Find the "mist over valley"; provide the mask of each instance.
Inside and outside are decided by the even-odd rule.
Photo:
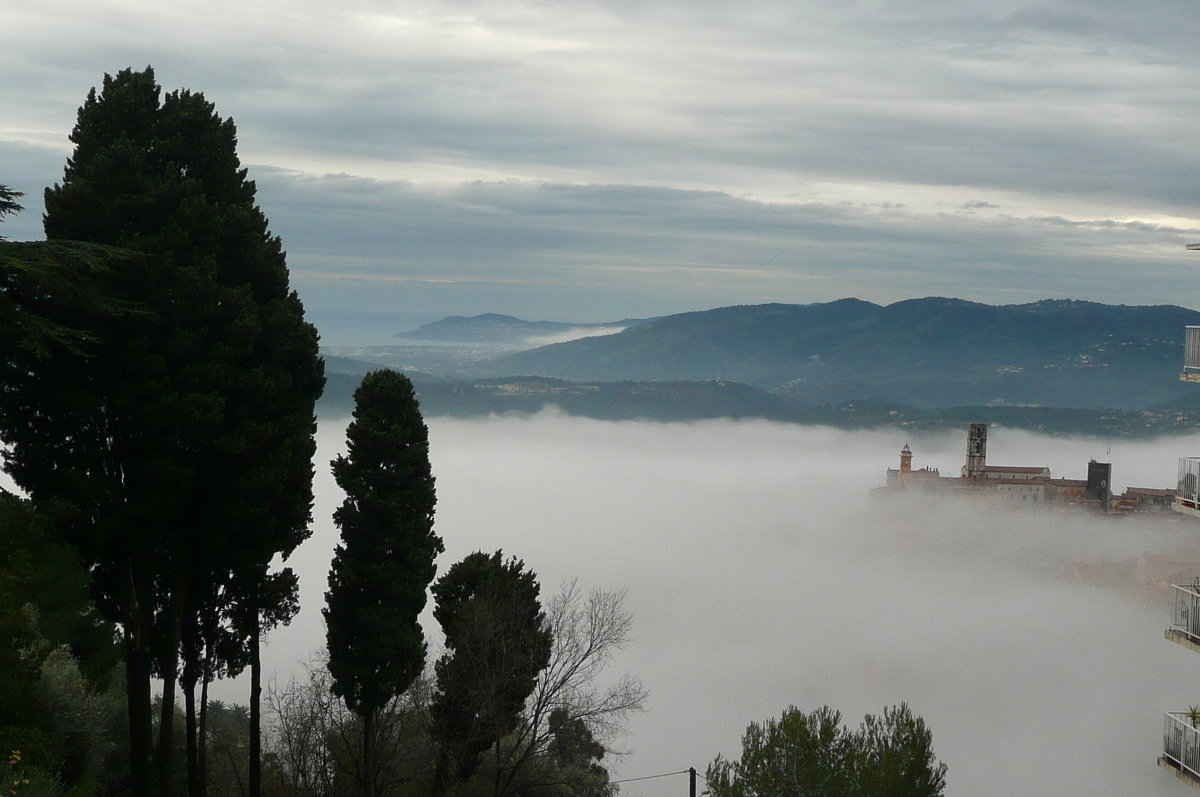
[[[746,725],[832,706],[852,729],[869,712],[884,730],[768,754],[767,768],[842,796],[1182,795],[1169,766],[1200,780],[1200,455],[1200,361],[1194,102],[1200,17],[1166,4],[992,3],[471,3],[215,4],[27,3],[11,19],[0,143],[0,744],[7,792],[46,795],[381,797],[673,797],[687,792],[690,766],[713,779],[692,793],[736,797],[713,758],[739,759]]]
[[[1196,703],[1194,657],[1162,639],[1171,606],[1166,590],[1142,590],[1133,579],[1097,584],[1071,576],[1073,565],[1120,563],[1121,573],[1144,553],[1194,557],[1196,533],[1188,524],[1099,519],[1082,514],[1001,510],[971,501],[871,498],[904,442],[913,448],[916,464],[954,472],[963,462],[963,431],[904,436],[896,431],[851,431],[752,420],[685,423],[613,422],[574,418],[549,410],[529,416],[430,419],[431,455],[438,489],[437,531],[446,541],[438,572],[471,551],[504,549],[538,572],[545,595],[567,580],[626,591],[634,619],[633,641],[614,664],[611,675],[627,670],[644,681],[651,699],[614,746],[630,754],[610,762],[613,780],[703,767],[719,753],[736,754],[744,727],[794,704],[806,711],[829,703],[851,722],[904,700],[931,725],[937,756],[949,765],[948,795],[1135,793],[1173,795],[1183,788],[1153,764],[1161,748],[1162,711]],[[1004,429],[989,440],[989,461],[1050,466],[1055,474],[1081,479],[1092,456],[1113,461],[1113,487],[1173,485],[1176,456],[1196,450],[1200,437],[1155,442],[1057,438]],[[341,497],[325,466],[344,443],[343,420],[325,419],[319,432],[314,536],[291,558],[301,577],[301,615],[269,637],[268,666],[283,680],[324,643],[320,608],[336,533],[329,518]],[[676,795],[686,790],[686,777],[623,784],[623,795]],[[237,684],[217,683],[215,695],[244,700]],[[437,627],[427,613],[421,624],[436,643]]]

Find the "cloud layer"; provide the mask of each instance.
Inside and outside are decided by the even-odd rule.
[[[851,294],[880,302],[934,293],[995,302],[1062,296],[1134,303],[1200,303],[1194,272],[1180,245],[1200,232],[1194,198],[1197,59],[1194,46],[1200,21],[1178,0],[1137,7],[1115,2],[1020,4],[959,0],[931,5],[875,0],[778,4],[567,2],[554,4],[363,0],[346,3],[127,3],[50,0],[6,14],[0,143],[0,180],[29,193],[29,213],[8,226],[12,237],[37,237],[40,189],[59,177],[76,108],[105,72],[152,63],[163,86],[200,89],[239,124],[242,158],[252,166],[274,229],[284,235],[298,286],[317,317],[366,305],[431,316],[489,310],[564,320],[596,321],[741,302],[827,300]]]

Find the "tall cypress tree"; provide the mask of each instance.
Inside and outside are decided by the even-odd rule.
[[[363,720],[364,765],[363,794],[372,797],[375,793],[375,719],[390,699],[404,692],[422,671],[427,649],[418,618],[427,601],[427,589],[436,572],[435,558],[444,548],[433,528],[436,496],[429,458],[428,434],[411,381],[403,374],[381,369],[367,374],[356,391],[354,417],[347,429],[348,455],[339,457],[332,463],[333,475],[347,497],[333,516],[343,538],[334,555],[326,598],[327,645],[334,692]]]
[[[1,435],[12,444],[7,469],[35,500],[57,496],[74,506],[65,526],[92,568],[98,606],[123,627],[129,701],[133,794],[151,793],[150,679],[155,670],[164,680],[161,738],[169,743],[182,624],[209,595],[238,596],[241,637],[256,645],[262,616],[276,622],[295,609],[291,593],[275,588],[267,568],[275,554],[288,555],[308,534],[315,424],[313,406],[324,382],[315,329],[303,319],[303,307],[289,285],[280,239],[272,236],[236,153],[236,129],[199,94],[179,90],[163,98],[150,68],[105,77],[102,92],[90,92],[70,138],[76,146],[60,184],[46,190],[46,237],[109,244],[145,254],[104,276],[109,294],[140,309],[121,318],[97,318],[87,356],[69,364],[53,357],[31,368],[6,390]],[[169,793],[172,745],[163,743],[158,754],[159,790]],[[215,580],[229,588],[208,589]]]

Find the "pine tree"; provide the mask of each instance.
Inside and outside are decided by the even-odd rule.
[[[932,734],[922,718],[913,714],[906,704],[887,708],[881,716],[866,715],[856,731],[843,725],[840,712],[824,706],[808,714],[791,705],[779,718],[750,724],[742,738],[741,759],[728,760],[720,756],[707,768],[706,779],[714,797],[755,797],[766,794],[794,797],[822,797],[833,794],[849,797],[940,797],[944,794],[946,766],[938,761],[932,750]]]
[[[356,391],[354,417],[347,429],[348,454],[333,461],[333,474],[347,498],[333,516],[343,538],[334,555],[326,598],[327,645],[334,692],[363,720],[364,759],[363,794],[371,797],[375,794],[375,718],[388,701],[406,690],[423,670],[427,647],[418,618],[426,603],[428,587],[436,572],[435,558],[444,548],[433,527],[436,498],[429,457],[428,434],[411,381],[403,374],[382,369],[367,374]]]
[[[522,710],[539,674],[550,661],[553,640],[539,599],[540,587],[535,574],[516,558],[504,562],[500,550],[491,555],[475,552],[452,566],[432,588],[436,603],[434,614],[444,632],[447,652],[435,665],[437,684],[431,708],[432,732],[440,748],[434,780],[435,794],[444,793],[452,781],[469,779],[477,768],[480,754],[517,728]]]

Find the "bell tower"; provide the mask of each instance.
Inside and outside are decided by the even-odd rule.
[[[971,422],[968,427],[966,463],[964,469],[964,475],[968,478],[978,479],[983,477],[986,460],[987,424],[979,422]]]
[[[906,443],[900,452],[900,473],[903,474],[911,473],[912,469],[912,452],[908,444]]]

